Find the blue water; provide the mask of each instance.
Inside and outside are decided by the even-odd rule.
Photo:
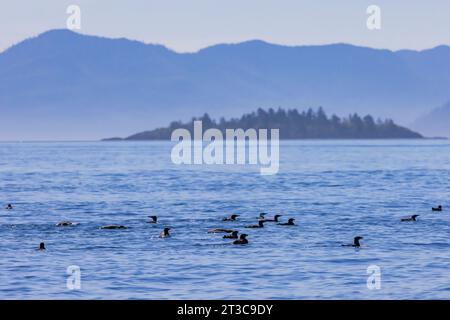
[[[260,176],[258,166],[175,166],[170,161],[171,144],[162,142],[134,143],[0,143],[0,204],[13,203],[15,207],[12,211],[0,209],[0,232],[2,253],[0,259],[0,299],[9,299],[285,299],[450,299],[450,211],[431,213],[431,206],[441,204],[450,208],[450,141],[298,141],[282,142],[280,153],[280,172],[273,176]],[[235,247],[220,234],[207,234],[209,228],[226,226],[236,228],[255,223],[260,211],[283,214],[282,220],[295,217],[298,227],[283,227],[272,224],[261,230],[248,230],[250,245]],[[66,268],[77,264],[81,269],[81,290],[68,290]],[[371,291],[367,286],[367,268],[372,265],[381,267],[381,289]],[[357,235],[364,236],[361,249],[340,247]],[[220,220],[234,211],[242,215],[237,223],[224,223]],[[120,224],[128,226],[129,230],[98,230],[104,224]],[[158,234],[165,225],[173,227],[171,239],[159,239]],[[72,220],[80,225],[58,229],[54,224],[61,220]],[[400,223],[400,217],[420,213],[417,223]],[[156,225],[146,224],[147,215],[159,215],[160,223]],[[44,252],[35,250],[42,240],[48,249]]]

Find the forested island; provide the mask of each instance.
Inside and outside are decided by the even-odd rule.
[[[228,120],[221,118],[218,122],[206,114],[199,118],[194,118],[186,123],[175,121],[168,126],[138,133],[125,138],[114,138],[104,139],[104,141],[137,140],[170,140],[172,132],[176,129],[183,128],[189,130],[192,135],[194,121],[202,121],[203,129],[216,128],[225,133],[225,129],[279,129],[280,139],[421,139],[422,135],[407,128],[395,124],[393,120],[387,119],[375,119],[369,115],[362,117],[355,113],[343,118],[333,115],[329,117],[322,108],[315,110],[311,109],[301,112],[296,109],[285,110],[280,108],[276,110],[272,109],[265,110],[260,108],[255,112],[245,114],[240,118],[233,118]]]

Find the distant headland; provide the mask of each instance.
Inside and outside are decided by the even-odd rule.
[[[356,113],[343,118],[333,115],[329,117],[321,107],[317,110],[310,109],[301,113],[296,109],[285,110],[280,108],[276,110],[272,109],[265,110],[260,108],[255,112],[245,114],[240,118],[233,118],[228,120],[221,118],[218,122],[206,114],[199,118],[193,118],[190,122],[184,123],[177,121],[172,122],[168,127],[163,127],[148,131],[137,133],[125,138],[118,137],[103,139],[103,141],[134,141],[157,140],[170,140],[172,132],[177,129],[182,128],[189,130],[192,134],[194,121],[198,120],[202,121],[204,130],[215,127],[224,133],[226,129],[280,129],[280,139],[286,140],[291,139],[423,139],[422,135],[407,128],[395,124],[393,120],[387,119],[375,119],[369,115],[361,117]]]

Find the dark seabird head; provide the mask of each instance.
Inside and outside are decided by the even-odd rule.
[[[245,234],[241,234],[240,237],[241,240],[247,239],[245,238],[249,235]]]
[[[360,236],[356,236],[354,239],[354,246],[358,246],[359,248],[360,244],[360,240],[361,240],[364,238]]]
[[[265,221],[262,220],[258,221],[259,228],[260,227],[264,227],[264,225]]]
[[[274,216],[274,219],[277,223],[278,221],[278,220],[282,215],[277,214],[277,215]]]
[[[259,214],[259,218],[262,219],[264,219],[266,214],[268,214],[263,212]]]
[[[231,219],[234,220],[238,217],[240,216],[237,214],[233,214],[232,216],[231,214]]]
[[[46,250],[45,245],[44,241],[43,243],[42,241],[39,246],[39,250]]]
[[[13,209],[12,204],[7,204],[6,209],[10,210]]]
[[[172,229],[170,227],[166,227],[165,229],[164,227],[164,234],[166,234],[166,235],[170,233],[168,232]]]
[[[416,218],[420,215],[413,215],[411,216],[412,220],[416,221]]]
[[[157,221],[157,216],[150,216],[148,217],[152,219],[152,222],[156,223]]]
[[[295,218],[289,218],[288,221],[288,223],[293,224],[295,220]]]

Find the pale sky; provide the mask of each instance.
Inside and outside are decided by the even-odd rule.
[[[66,27],[67,7],[73,3],[81,8],[81,33],[111,37],[124,37],[150,43],[158,43],[180,52],[194,51],[213,44],[222,43],[233,43],[253,39],[259,39],[274,43],[293,45],[324,44],[341,42],[378,48],[399,49],[424,49],[443,44],[450,45],[450,0],[425,1],[421,0],[321,0],[159,0],[68,0],[15,0],[0,2],[0,51],[24,39],[51,29]],[[369,31],[366,26],[367,15],[366,10],[368,6],[374,4],[381,8],[381,30]]]

